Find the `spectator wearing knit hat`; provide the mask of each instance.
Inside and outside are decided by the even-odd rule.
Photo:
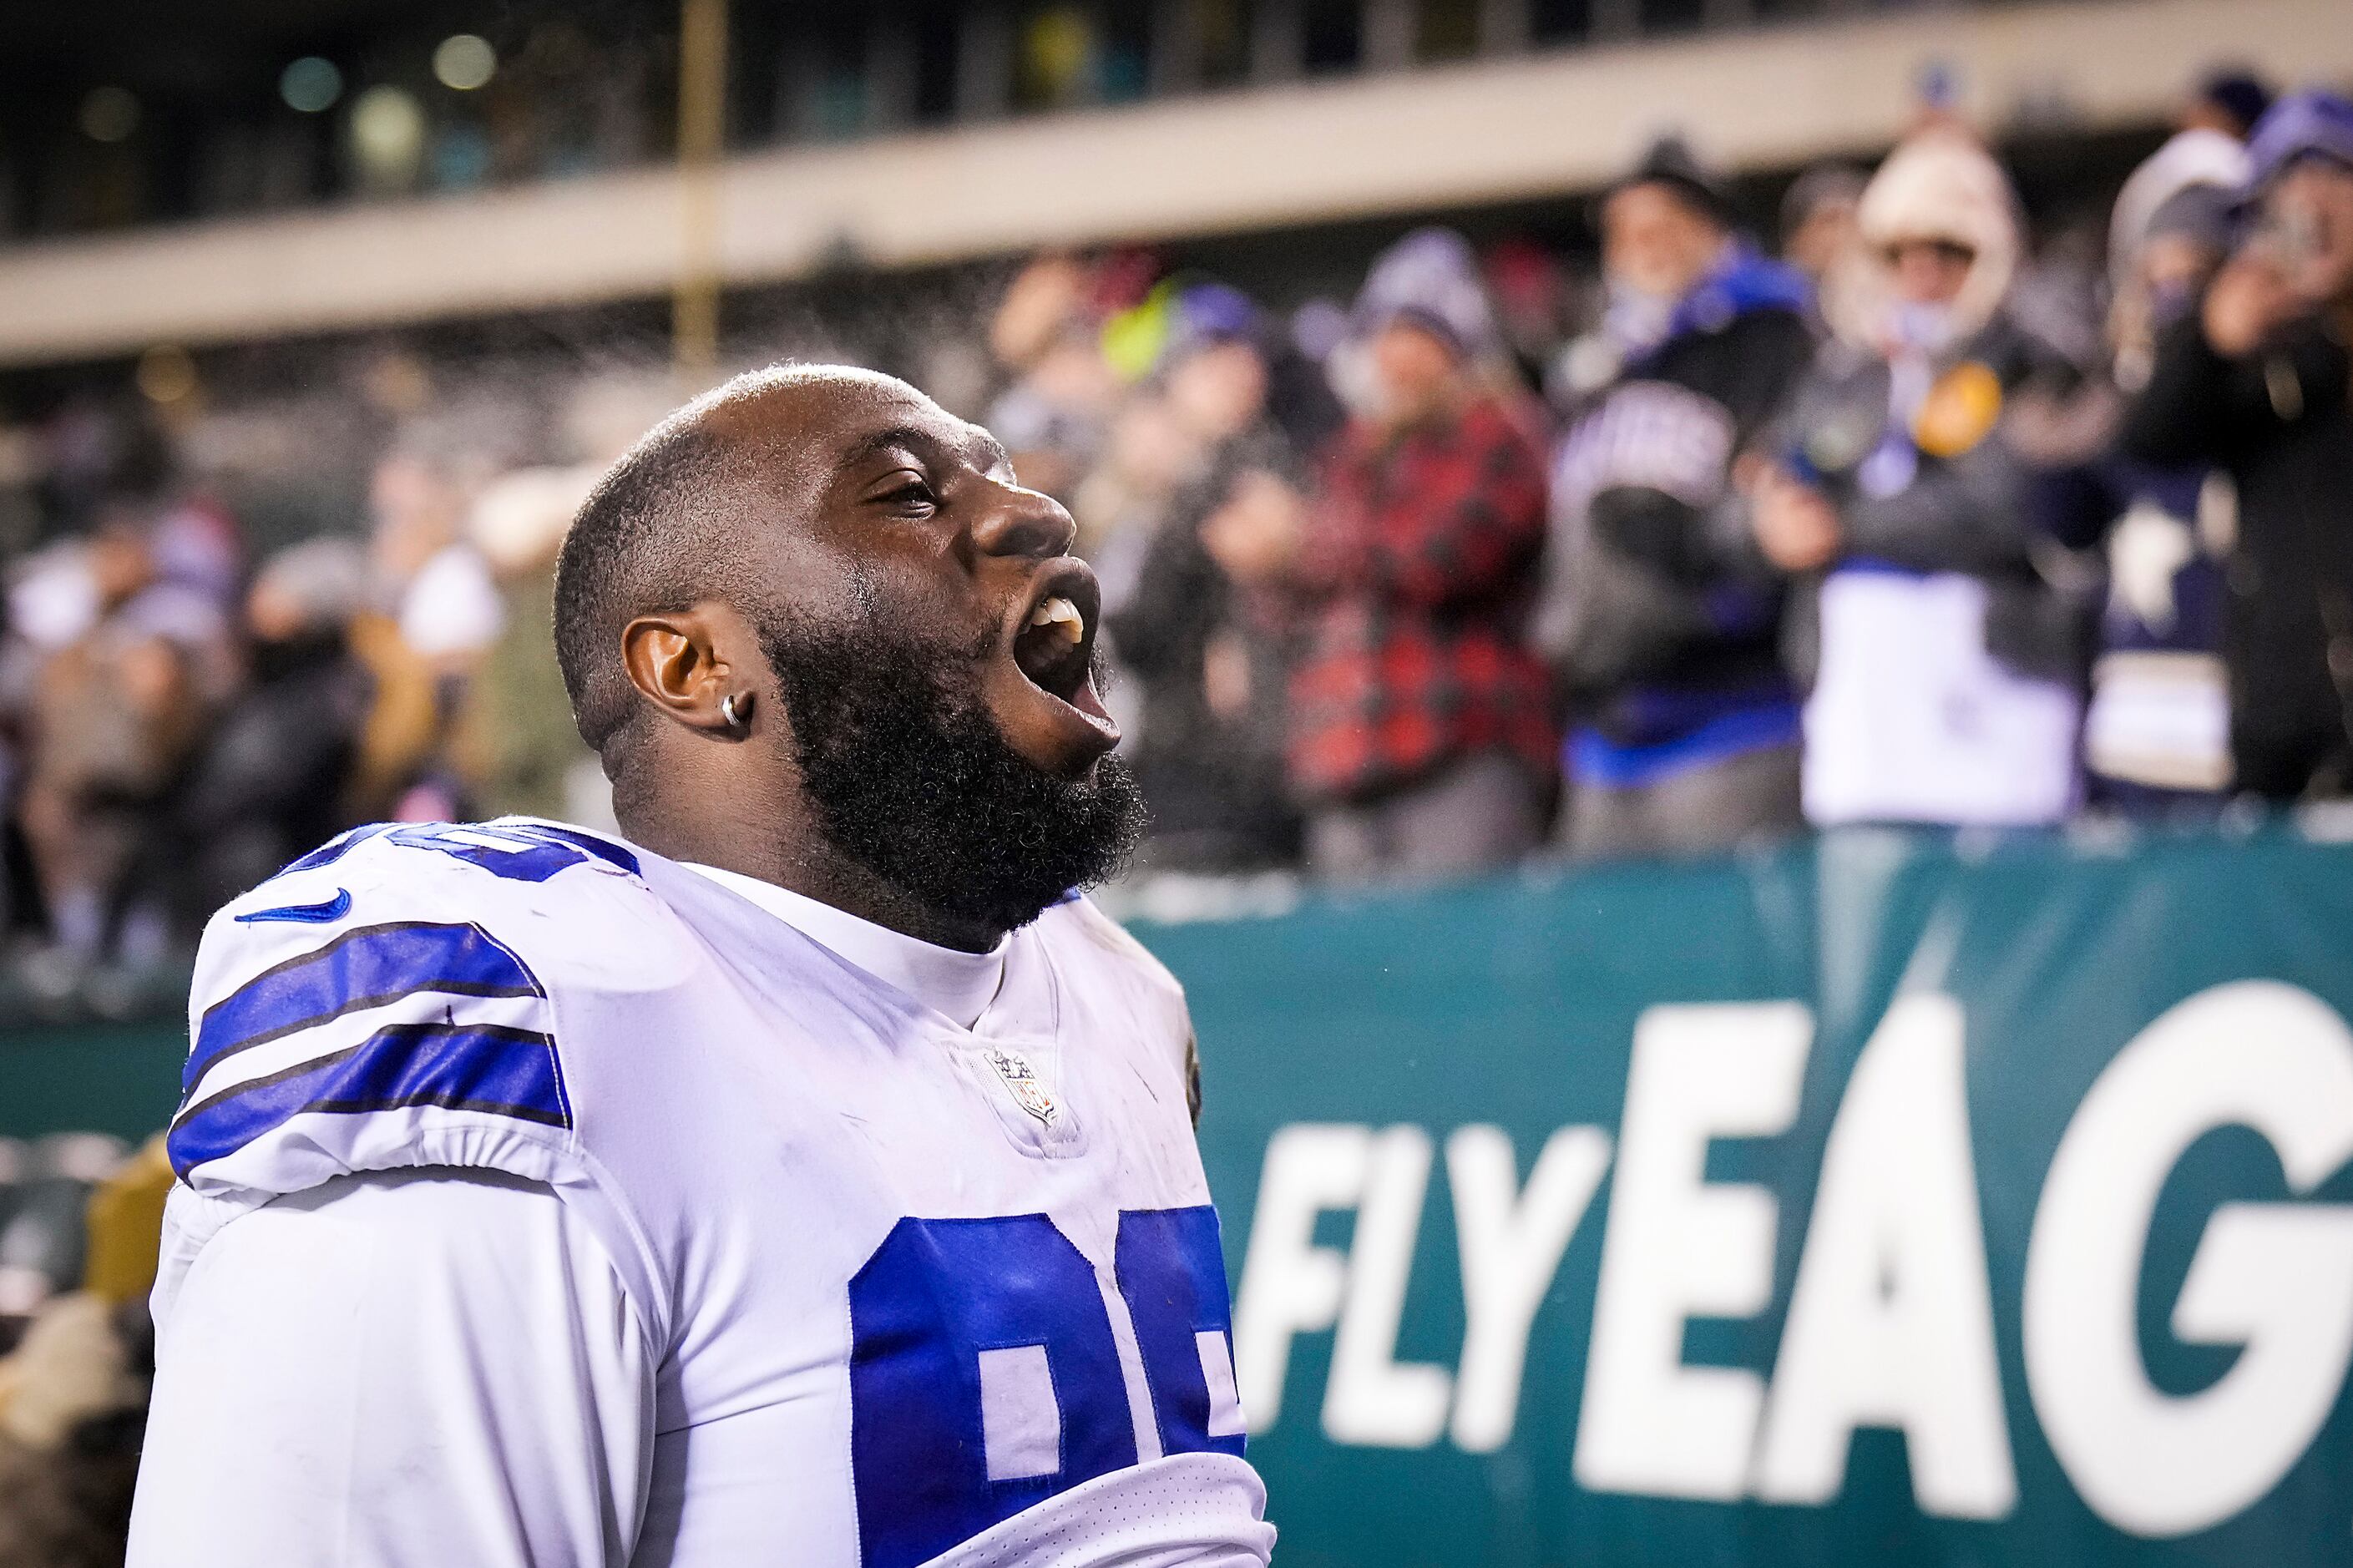
[[[2049,530],[2067,547],[2099,550],[2105,559],[2107,591],[2083,745],[2090,785],[2099,804],[2136,815],[2204,816],[2219,805],[2232,779],[2225,670],[2220,649],[2225,590],[2222,555],[2230,531],[2230,489],[2201,462],[2158,466],[2106,448],[2050,475],[2042,489]],[[2242,145],[2217,131],[2198,129],[2178,132],[2126,183],[2112,216],[2109,331],[2115,384],[2128,394],[2147,384],[2157,332],[2187,314],[2229,247],[2231,210],[2249,167]],[[2116,407],[2114,393],[2103,393],[2103,423],[2113,429]]]
[[[1577,714],[1563,758],[1570,782],[1563,828],[1570,850],[1590,856],[1702,851],[1789,831],[1799,824],[1798,703],[1778,658],[1779,584],[1744,551],[1725,549],[1711,524],[1735,456],[1779,407],[1811,358],[1805,279],[1740,240],[1724,191],[1678,142],[1662,142],[1601,205],[1604,258],[1613,299],[1609,332],[1622,366],[1563,441],[1552,474],[1552,532],[1537,635]]]
[[[2038,573],[2030,500],[2035,470],[2013,440],[2008,411],[2026,393],[2070,387],[2076,369],[2004,310],[2020,247],[2014,203],[2004,174],[1979,144],[1948,130],[1933,130],[1899,146],[1873,177],[1858,211],[1860,244],[1831,275],[1823,310],[1833,332],[1795,397],[1769,465],[1754,474],[1737,505],[1767,559],[1804,579],[1790,616],[1792,663],[1811,681],[1804,715],[1806,816],[1821,826],[1863,821],[2006,826],[2055,823],[2073,806],[2081,629],[2076,611]]]
[[[2348,342],[2353,342],[2353,100],[2316,91],[2283,98],[2262,120],[2250,144],[2250,232],[2193,310],[2160,335],[2148,381],[2128,414],[2122,439],[2127,451],[2155,464],[2211,462],[2230,475],[2237,489],[2237,534],[2229,574],[2223,649],[2230,674],[2232,749],[2239,788],[2276,800],[2345,793],[2353,784],[2353,412],[2348,412]]]
[[[1545,671],[1524,637],[1544,532],[1543,459],[1518,415],[1483,373],[1496,339],[1473,257],[1458,235],[1427,229],[1407,237],[1377,263],[1356,304],[1370,397],[1320,464],[1314,500],[1263,475],[1215,517],[1204,541],[1232,578],[1284,595],[1303,647],[1291,688],[1290,781],[1307,809],[1309,860],[1314,870],[1341,879],[1458,874],[1508,863],[1540,837],[1555,745]]]

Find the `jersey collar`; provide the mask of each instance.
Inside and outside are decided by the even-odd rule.
[[[975,953],[928,943],[777,886],[735,872],[691,862],[682,865],[771,914],[849,963],[892,985],[968,1030],[974,1027],[1004,984],[1011,937],[1008,934],[989,952]]]

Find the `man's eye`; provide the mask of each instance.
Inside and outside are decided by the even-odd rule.
[[[930,485],[919,479],[911,479],[883,492],[878,499],[889,508],[904,515],[927,517],[937,510],[937,497]]]

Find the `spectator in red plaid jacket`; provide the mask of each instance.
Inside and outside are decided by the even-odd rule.
[[[1310,865],[1333,878],[1459,875],[1511,862],[1539,840],[1556,742],[1545,671],[1524,637],[1546,526],[1544,464],[1533,437],[1480,371],[1481,352],[1493,342],[1492,320],[1468,247],[1452,234],[1428,230],[1404,240],[1376,267],[1358,305],[1373,405],[1341,435],[1318,471],[1318,494],[1304,501],[1271,475],[1245,478],[1204,539],[1236,579],[1279,586],[1304,637],[1292,687],[1290,777],[1307,807]]]

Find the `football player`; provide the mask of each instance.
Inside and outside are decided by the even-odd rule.
[[[1261,1565],[1273,1538],[1243,1445],[1218,1227],[1191,1131],[1192,1039],[1179,987],[1134,941],[1072,890],[1114,870],[1138,834],[1140,807],[1094,679],[1098,592],[1060,504],[1018,484],[998,443],[897,380],[852,370],[794,366],[743,376],[659,425],[607,475],[576,517],[558,566],[556,643],[578,724],[611,777],[624,840],[545,822],[358,828],[220,910],[201,950],[156,1308],[159,1365],[130,1552],[133,1564],[724,1565]]]

